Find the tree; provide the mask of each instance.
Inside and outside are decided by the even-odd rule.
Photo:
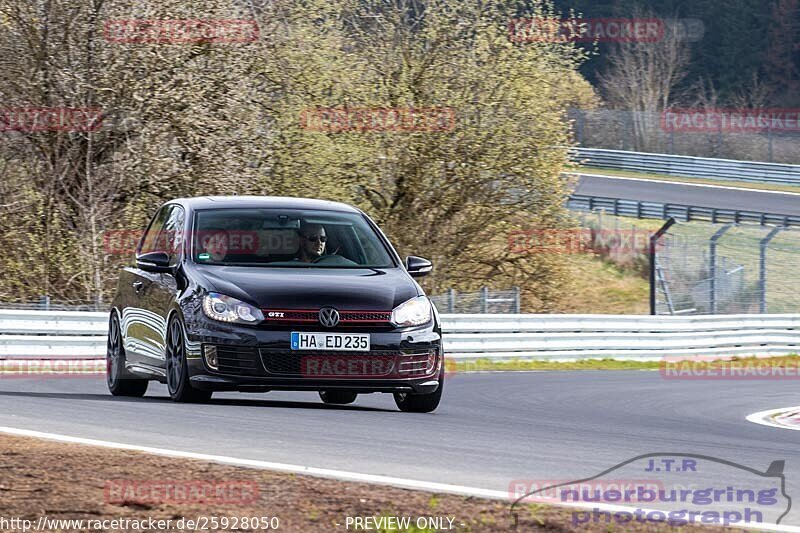
[[[631,113],[632,117],[635,149],[639,151],[646,151],[656,144],[655,134],[660,122],[660,113],[671,105],[675,99],[675,90],[677,86],[686,75],[690,56],[689,46],[679,33],[669,29],[678,27],[677,22],[665,24],[664,38],[656,42],[623,42],[615,43],[607,60],[608,67],[599,77],[601,89],[607,101],[614,107]],[[651,13],[639,13],[636,18],[655,18]]]

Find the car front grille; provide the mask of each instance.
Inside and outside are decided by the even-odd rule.
[[[293,310],[287,309],[262,309],[265,318],[264,325],[271,326],[310,326],[321,327],[318,309]],[[339,310],[339,324],[335,327],[340,328],[358,327],[363,328],[369,328],[392,329],[391,318],[391,311]]]

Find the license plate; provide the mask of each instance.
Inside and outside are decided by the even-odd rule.
[[[291,350],[318,350],[341,351],[370,351],[370,334],[350,334],[328,333],[304,332],[291,332]]]

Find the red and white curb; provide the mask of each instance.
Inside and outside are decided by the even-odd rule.
[[[749,421],[761,425],[783,429],[794,430],[800,430],[800,406],[795,407],[787,407],[763,411],[751,414],[745,418]]]

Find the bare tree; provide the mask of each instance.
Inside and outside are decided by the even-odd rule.
[[[600,85],[606,99],[613,107],[630,112],[632,116],[635,150],[646,151],[656,145],[655,133],[660,123],[660,113],[676,101],[675,88],[686,75],[690,57],[690,48],[684,36],[674,29],[681,26],[675,21],[664,21],[663,37],[655,42],[634,41],[620,42],[613,44],[609,55],[607,69],[599,75]],[[637,18],[652,19],[656,17],[649,13],[637,13]]]

